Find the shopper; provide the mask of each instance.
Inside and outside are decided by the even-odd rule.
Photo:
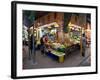
[[[45,35],[43,35],[40,40],[41,44],[41,48],[40,49],[42,54],[44,54],[44,46],[45,48],[44,39]]]
[[[33,49],[33,36],[32,33],[29,37],[29,58],[30,60],[32,55]]]
[[[86,46],[86,41],[85,32],[82,36],[82,56],[85,56]]]

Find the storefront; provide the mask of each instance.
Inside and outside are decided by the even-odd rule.
[[[80,27],[75,27],[69,26],[69,31],[68,33],[64,33],[63,28],[61,28],[56,22],[52,22],[54,23],[47,24],[43,26],[37,27],[39,28],[34,28],[34,36],[36,36],[36,41],[37,39],[36,44],[36,46],[37,50],[41,50],[39,45],[41,45],[40,39],[42,39],[40,38],[44,36],[42,35],[46,35],[48,38],[47,42],[44,43],[46,47],[45,50],[45,54],[49,57],[61,63],[61,62],[65,62],[63,61],[65,60],[67,55],[75,51],[76,50],[80,50],[80,36],[81,38],[80,33]],[[77,29],[74,29],[75,28]]]

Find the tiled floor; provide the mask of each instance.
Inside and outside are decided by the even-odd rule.
[[[35,63],[34,61],[34,57],[31,56],[31,58],[29,61],[28,52],[28,47],[23,46],[25,47],[25,49],[23,55],[23,69],[34,69],[38,68],[36,69],[43,68],[49,68],[64,67],[71,67],[86,66],[90,66],[90,48],[88,48],[86,49],[86,53],[85,57],[82,57],[79,50],[75,51],[76,52],[71,53],[66,57],[64,62],[62,63],[56,62],[58,61],[53,60],[47,56],[42,55],[40,51],[36,51],[35,59]]]

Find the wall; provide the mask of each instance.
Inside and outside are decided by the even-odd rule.
[[[55,22],[57,22],[59,26],[62,26],[61,23],[63,19],[64,15],[63,17],[64,14],[62,13],[56,12],[58,13],[53,12],[49,12],[51,13],[48,13],[45,15],[35,20],[35,22],[33,22],[35,25],[35,27],[41,26]]]

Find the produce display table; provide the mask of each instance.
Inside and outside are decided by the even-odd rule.
[[[60,62],[64,62],[64,59],[65,53],[56,51],[54,50],[52,50],[51,53],[56,56],[58,57],[58,61]]]
[[[46,53],[46,55],[55,60],[61,63],[64,62],[65,58],[68,54],[73,52],[79,49],[80,47],[80,45],[76,42],[75,41],[73,45],[68,45],[68,43],[65,47],[63,44],[57,43],[52,43],[52,45],[50,44],[47,45],[51,45],[51,48],[47,48]]]
[[[59,52],[55,50],[50,50],[52,51],[47,52],[47,55],[51,58],[55,60],[56,60],[61,63],[64,62],[65,53]]]

